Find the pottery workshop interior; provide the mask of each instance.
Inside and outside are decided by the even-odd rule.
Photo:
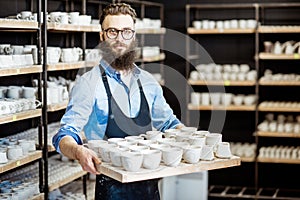
[[[0,0],[0,200],[63,200],[148,200],[202,200],[241,199],[258,200],[263,199],[300,200],[300,145],[300,0],[177,0],[110,0]]]

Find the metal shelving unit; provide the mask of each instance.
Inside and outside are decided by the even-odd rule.
[[[257,145],[263,140],[259,138],[271,139],[282,138],[282,140],[292,138],[298,139],[297,133],[287,133],[267,132],[257,131],[257,127],[260,115],[267,112],[284,113],[292,114],[299,113],[299,107],[265,106],[261,98],[260,93],[262,87],[276,87],[283,88],[287,87],[291,88],[291,86],[296,87],[300,84],[298,81],[270,81],[260,80],[259,76],[262,70],[262,62],[274,63],[278,62],[282,63],[299,62],[300,57],[298,53],[290,54],[292,55],[266,53],[261,50],[262,46],[262,35],[271,37],[280,34],[296,36],[295,34],[300,33],[299,24],[299,20],[294,20],[292,24],[279,24],[273,23],[269,24],[264,22],[271,19],[275,20],[279,18],[274,18],[267,16],[266,9],[279,9],[300,8],[300,3],[257,3],[255,4],[217,4],[190,4],[186,5],[186,29],[189,36],[196,37],[217,36],[221,35],[224,39],[229,35],[246,37],[244,35],[249,35],[254,38],[254,46],[253,59],[258,76],[257,80],[253,82],[237,82],[233,81],[229,83],[225,81],[195,81],[189,80],[189,84],[195,87],[206,87],[218,86],[224,87],[233,86],[237,87],[246,86],[255,87],[255,94],[259,95],[259,100],[255,106],[251,110],[255,112],[255,130],[253,135]],[[292,164],[296,165],[299,164],[298,160],[288,159],[258,158],[258,148],[256,157],[249,161],[254,163],[253,167],[255,172],[254,180],[255,184],[251,187],[220,186],[212,185],[209,189],[209,197],[227,198],[266,199],[299,199],[300,195],[300,190],[288,192],[283,188],[269,189],[263,186],[259,178],[264,169],[262,165],[270,163],[283,164],[287,165]],[[196,29],[190,26],[192,20],[200,20],[201,10],[214,10],[219,9],[228,10],[232,9],[241,11],[248,8],[252,8],[254,12],[254,17],[258,26],[254,29]],[[192,47],[187,38],[186,43],[187,60],[186,69],[186,78],[188,78],[191,69],[190,65],[193,61],[201,58],[201,54],[197,54],[198,49],[195,51],[190,51]],[[188,105],[187,118],[189,123],[190,111],[205,110],[235,110],[245,111],[241,108],[235,108],[230,106],[226,107],[219,106],[215,107],[211,106],[198,106]],[[187,89],[186,98],[189,103],[189,92]],[[215,21],[219,16],[214,16]],[[190,16],[194,13],[194,19]],[[291,67],[295,71],[298,69]],[[289,100],[289,104],[294,103]]]

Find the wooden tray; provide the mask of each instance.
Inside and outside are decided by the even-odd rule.
[[[130,172],[126,171],[121,167],[115,167],[107,163],[103,163],[97,166],[98,170],[103,174],[123,183],[132,182],[151,179],[159,178],[178,175],[187,174],[209,170],[211,170],[231,167],[240,165],[241,161],[240,157],[233,156],[229,159],[222,159],[216,158],[212,161],[201,161],[195,164],[189,164],[181,162],[178,167],[169,167],[165,165],[161,164],[158,169],[152,170],[142,168],[137,172]]]

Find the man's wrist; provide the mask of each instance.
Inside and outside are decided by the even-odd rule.
[[[81,145],[77,145],[75,146],[74,147],[74,156],[75,160],[79,160],[80,158],[80,154],[82,150],[82,148],[85,148]]]

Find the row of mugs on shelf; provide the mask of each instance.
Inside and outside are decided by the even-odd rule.
[[[29,54],[33,54],[33,49],[37,49],[37,46],[35,45],[20,45],[4,44],[0,44],[0,55],[16,55]]]
[[[64,12],[57,11],[53,12],[50,12],[46,17],[48,23],[70,24],[79,25],[86,25],[95,24],[99,25],[99,20],[92,20],[92,17],[89,15],[80,15],[80,12]],[[30,11],[21,11],[21,12],[14,16],[9,16],[6,18],[11,19],[33,21],[37,22],[38,20],[38,14]],[[43,24],[43,12],[41,12],[41,21]]]
[[[291,146],[292,147],[286,146],[274,146],[264,147],[264,146],[259,149],[259,158],[267,158],[286,159],[292,159],[299,160],[300,158],[300,148],[299,146],[295,147]]]
[[[22,98],[31,99],[36,97],[37,88],[36,87],[18,86],[0,86],[0,99],[8,98],[13,99],[18,99]]]
[[[49,197],[48,200],[71,200],[69,199],[76,200],[86,200],[86,198],[84,194],[82,193],[78,193],[68,192],[64,194],[62,194],[59,190],[59,189],[54,190],[56,191],[52,191],[49,193]]]
[[[203,20],[201,21],[197,20],[192,22],[193,27],[197,29],[239,29],[245,29],[247,28],[252,29],[256,28],[257,24],[257,21],[253,19],[233,19],[229,20],[217,20],[219,21],[211,20]]]
[[[36,144],[38,144],[38,128],[32,128],[21,132],[14,135],[8,136],[7,138],[11,140],[16,140],[23,139],[27,138],[25,139],[35,140]],[[60,127],[60,122],[56,122],[48,124],[48,132],[47,137],[48,145],[52,144],[52,138],[58,131]]]
[[[283,123],[287,122],[291,123],[296,122],[300,123],[300,115],[297,115],[294,119],[294,116],[293,115],[289,115],[285,116],[286,115],[280,114],[278,115],[276,120],[275,121],[274,113],[269,113],[265,115],[265,120],[268,122],[272,122],[277,121],[277,123]]]
[[[247,143],[243,143],[243,144],[238,142],[236,143],[232,143],[232,142],[230,143],[231,149],[232,154],[236,155],[240,157],[250,158],[254,158],[256,153],[256,149],[257,147],[255,143],[251,144]]]
[[[190,73],[190,79],[194,81],[200,80],[207,81],[219,81],[223,80],[228,81],[226,80],[235,81],[244,81],[246,80],[251,81],[255,81],[257,77],[257,73],[255,70],[251,70],[251,71],[245,73],[241,72],[236,73],[232,72],[221,72],[223,73],[217,72],[209,73],[205,72],[193,71]]]
[[[32,152],[36,150],[35,141],[33,140],[28,140],[22,139],[24,140],[19,140],[15,143],[17,144],[12,145],[12,142],[4,143],[0,145],[0,162],[1,164],[9,162],[7,161],[9,160],[16,160],[23,156],[29,154],[27,153]],[[2,141],[5,139],[1,139]]]
[[[68,63],[69,62],[74,62],[78,61],[82,59],[83,51],[81,48],[77,47],[69,48],[51,47],[47,47],[47,59],[48,57],[47,63],[50,64],[55,64],[59,62],[59,61]]]
[[[21,98],[19,99],[0,99],[0,117],[6,115],[18,113],[23,111],[32,110],[33,110],[41,106],[41,102],[35,99],[36,98],[29,99]]]
[[[31,54],[26,54],[22,55],[0,55],[0,69],[6,69],[19,68],[31,66],[34,64],[37,64],[37,58],[33,57],[33,55]]]
[[[137,47],[136,50],[136,58],[141,58],[141,57],[145,58],[150,57],[159,56],[160,54],[160,47],[158,46],[146,46],[142,47]]]
[[[1,174],[0,180],[16,181],[29,182],[33,182],[38,183],[39,172],[38,171],[38,163],[36,162],[34,163],[29,164],[31,165],[25,165],[17,170],[13,170],[13,171],[7,173]]]
[[[232,73],[245,73],[249,72],[250,68],[251,67],[247,64],[220,64],[211,63],[207,64],[199,64],[194,67],[200,72],[213,73],[225,73],[223,72]]]
[[[38,182],[29,182],[15,181],[5,180],[0,182],[0,199],[3,200],[7,199],[10,200],[29,199],[38,194],[39,189],[39,185]]]
[[[273,43],[270,41],[264,41],[264,50],[266,53],[281,54],[286,54],[288,55],[296,53],[300,54],[300,42],[292,41],[287,41],[282,43],[278,41],[277,41],[274,43]]]
[[[80,13],[78,12],[66,12],[54,11],[56,12],[51,12],[48,14],[47,15],[47,21],[51,23],[67,24],[82,25],[89,25],[93,23],[94,24],[99,25],[99,20],[92,20],[92,16],[90,15],[80,15]]]
[[[265,120],[266,121],[264,121],[258,125],[258,130],[261,131],[268,132],[268,131],[272,132],[289,133],[293,133],[300,134],[300,123],[293,123],[287,122],[283,123],[279,123],[275,121],[271,122],[269,122]]]
[[[265,69],[264,76],[260,78],[262,79],[260,80],[267,81],[297,81],[295,82],[300,81],[300,75],[294,73],[286,74],[281,73],[273,74],[271,70],[267,69],[266,71]]]
[[[50,185],[56,183],[65,179],[72,176],[72,175],[83,171],[80,165],[76,162],[60,162],[62,161],[56,158],[53,159],[49,159],[48,165],[49,171],[48,181]]]
[[[137,18],[136,21],[135,26],[136,30],[141,29],[157,29],[161,28],[161,20],[159,19],[155,19],[145,18],[141,19]]]
[[[191,95],[191,104],[197,106],[202,105],[204,106],[211,105],[215,106],[222,105],[228,106],[233,104],[234,105],[238,106],[243,104],[246,105],[253,105],[255,104],[257,99],[256,95],[251,95],[253,94],[247,95],[240,94],[236,95],[231,93],[206,93],[192,92]]]
[[[67,86],[57,85],[53,82],[48,82],[47,95],[47,105],[55,104],[63,102],[69,99],[69,94]],[[49,83],[53,83],[54,84],[49,84]]]
[[[295,102],[287,101],[289,102],[281,101],[265,101],[261,103],[260,106],[263,107],[278,108],[276,107],[285,108],[300,108],[300,102]]]

